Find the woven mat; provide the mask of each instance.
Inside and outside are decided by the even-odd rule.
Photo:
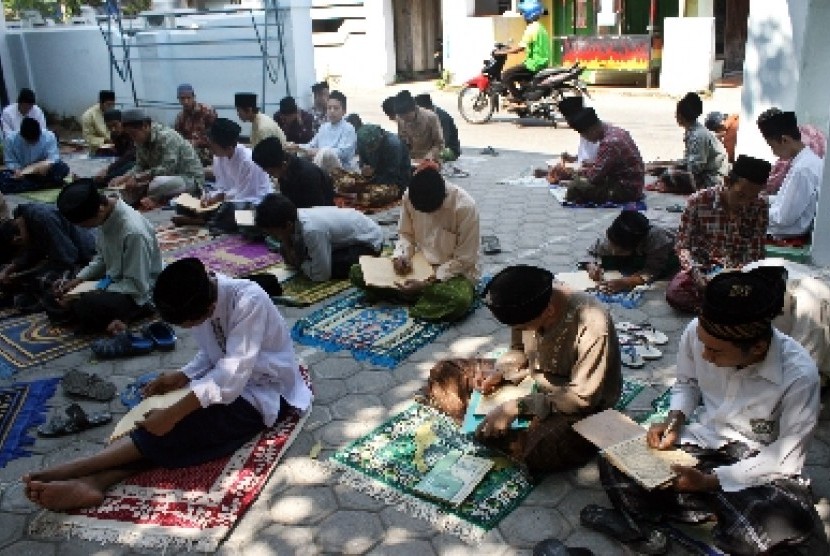
[[[234,277],[242,276],[273,265],[282,261],[281,256],[268,250],[267,244],[260,242],[250,242],[239,236],[223,236],[207,243],[192,245],[162,253],[165,264],[182,258],[195,257],[201,260],[208,269]]]
[[[333,280],[322,282],[314,282],[302,274],[298,273],[282,284],[283,288],[283,297],[290,299],[294,305],[301,306],[308,306],[338,294],[350,288],[352,284],[347,280]]]
[[[46,402],[54,395],[59,379],[55,378],[29,382],[17,383],[0,388],[0,467],[4,467],[11,460],[30,455],[27,447],[34,443],[34,438],[27,434],[32,427],[45,422]]]
[[[297,321],[292,329],[292,337],[294,341],[330,352],[348,349],[356,360],[367,360],[375,365],[393,369],[404,359],[434,339],[450,327],[452,323],[423,321],[410,317],[406,307],[387,305],[374,305],[365,303],[363,293],[356,291],[332,303]]]
[[[256,499],[279,462],[302,428],[310,409],[303,415],[292,412],[266,431],[228,457],[184,469],[170,470],[158,468],[136,474],[108,491],[103,503],[96,508],[76,511],[70,514],[42,511],[30,525],[30,534],[54,538],[72,536],[96,542],[113,542],[136,547],[149,548],[163,554],[169,547],[208,552],[215,551],[248,508]],[[307,370],[301,369],[305,380],[310,384]]]
[[[632,202],[618,203],[609,201],[601,204],[591,203],[578,204],[566,200],[567,188],[553,185],[548,188],[550,193],[563,207],[570,208],[621,208],[627,210],[634,210],[643,211],[647,210],[647,205],[643,200]]]
[[[5,362],[17,370],[34,366],[86,347],[92,337],[76,335],[72,330],[51,324],[44,312],[27,315],[16,317],[10,317],[0,321],[0,363]]]
[[[469,436],[464,435],[450,418],[429,407],[414,403],[404,411],[334,454],[329,461],[335,467],[342,470],[341,482],[373,497],[396,506],[400,510],[427,521],[442,530],[455,534],[467,542],[480,541],[484,534],[493,528],[531,492],[533,485],[521,472],[506,459],[473,442]],[[443,455],[454,449],[495,460],[495,466],[462,504],[456,507],[420,497],[412,488]],[[425,464],[422,472],[417,465],[421,460]]]
[[[43,203],[55,203],[59,194],[60,194],[61,190],[59,187],[54,189],[45,189],[18,193],[18,195],[32,201]]]

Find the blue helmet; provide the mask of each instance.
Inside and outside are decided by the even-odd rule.
[[[532,22],[538,20],[540,16],[544,13],[544,7],[539,0],[521,0],[516,8],[527,22]]]

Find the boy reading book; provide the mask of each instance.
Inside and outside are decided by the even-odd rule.
[[[58,511],[99,505],[108,487],[149,466],[181,468],[230,455],[264,429],[271,426],[291,407],[304,411],[310,407],[312,394],[301,375],[286,323],[265,292],[256,283],[207,272],[199,259],[185,258],[170,264],[159,276],[152,296],[164,321],[192,329],[199,349],[194,358],[180,370],[164,373],[145,387],[143,395],[150,396],[186,387],[191,391],[170,407],[150,411],[130,434],[116,440],[97,454],[23,476],[27,498],[45,508]]]
[[[730,555],[829,553],[815,510],[807,480],[801,475],[812,432],[817,423],[820,401],[818,369],[807,351],[795,341],[774,329],[770,323],[782,310],[787,272],[781,267],[763,267],[747,272],[724,272],[713,278],[705,289],[701,316],[690,323],[681,337],[677,363],[677,377],[666,422],[651,426],[646,438],[649,446],[664,451],[678,446],[698,458],[697,466],[674,465],[677,477],[668,488],[647,490],[602,458],[599,463],[601,481],[615,509],[611,510],[592,505],[582,509],[582,524],[609,535],[648,554],[666,553],[666,539],[652,525],[667,518],[692,524],[716,519],[712,540],[719,549]],[[686,424],[697,407],[697,422]]]

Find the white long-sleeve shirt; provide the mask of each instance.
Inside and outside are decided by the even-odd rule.
[[[313,281],[325,281],[331,279],[332,269],[332,254],[334,250],[355,245],[365,245],[370,246],[379,253],[383,242],[383,231],[376,222],[355,209],[324,206],[298,209],[298,223],[295,229],[294,238],[295,244],[303,250],[301,268],[304,274]]]
[[[421,251],[429,263],[435,267],[436,278],[441,282],[462,274],[472,281],[478,280],[479,272],[478,262],[480,242],[480,226],[478,210],[474,200],[467,192],[455,185],[447,182],[445,199],[440,208],[431,213],[420,212],[413,207],[409,199],[408,190],[403,196],[401,213],[399,223],[399,237],[393,257],[405,256],[410,259],[416,251]]]
[[[344,168],[349,169],[354,167],[354,159],[356,151],[357,138],[355,129],[351,124],[344,119],[336,123],[326,122],[321,125],[317,133],[305,147],[314,149],[331,148],[336,150],[338,158]]]
[[[2,122],[2,128],[3,136],[8,137],[11,133],[15,133],[19,131],[23,119],[27,117],[35,119],[39,123],[42,130],[46,130],[47,128],[44,114],[39,106],[33,105],[27,114],[21,114],[17,103],[12,103],[3,109],[0,119]]]
[[[288,327],[278,310],[261,287],[252,281],[230,278],[217,274],[218,295],[215,310],[207,320],[191,329],[199,348],[198,354],[181,370],[191,381],[189,386],[204,408],[213,404],[229,404],[241,396],[261,412],[265,426],[272,426],[278,416],[282,399],[300,410],[306,410],[311,405],[312,393],[301,377]]]
[[[577,153],[577,164],[581,165],[584,162],[592,162],[595,160],[599,146],[598,142],[594,143],[589,141],[580,135],[580,138]]]
[[[823,171],[823,160],[816,155],[810,148],[805,147],[793,158],[789,169],[777,194],[770,197],[769,220],[768,233],[777,237],[786,237],[799,236],[807,233],[812,225],[816,213],[818,194],[822,179]]]
[[[238,143],[235,150],[230,158],[213,156],[213,170],[216,180],[215,193],[224,193],[226,201],[249,201],[258,204],[266,194],[273,193],[273,185],[268,175],[256,164],[252,160],[252,150],[245,146]]]
[[[730,465],[714,468],[723,491],[731,492],[768,483],[778,478],[800,475],[806,456],[808,442],[817,423],[820,401],[820,390],[818,370],[809,353],[793,339],[775,330],[765,360],[741,369],[717,367],[702,358],[703,345],[697,337],[698,320],[694,319],[686,328],[681,338],[677,360],[677,381],[672,390],[670,410],[681,410],[688,418],[702,399],[702,407],[698,412],[698,421],[683,428],[680,442],[693,444],[710,449],[716,449],[734,441],[742,442],[759,453]]]

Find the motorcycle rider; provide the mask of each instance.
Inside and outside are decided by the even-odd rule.
[[[540,0],[521,0],[516,8],[526,21],[527,26],[518,45],[501,50],[496,54],[514,54],[526,51],[524,63],[505,69],[502,73],[502,80],[509,90],[512,104],[524,104],[516,81],[529,82],[540,71],[549,65],[551,57],[551,41],[547,31],[538,20],[545,10]]]

